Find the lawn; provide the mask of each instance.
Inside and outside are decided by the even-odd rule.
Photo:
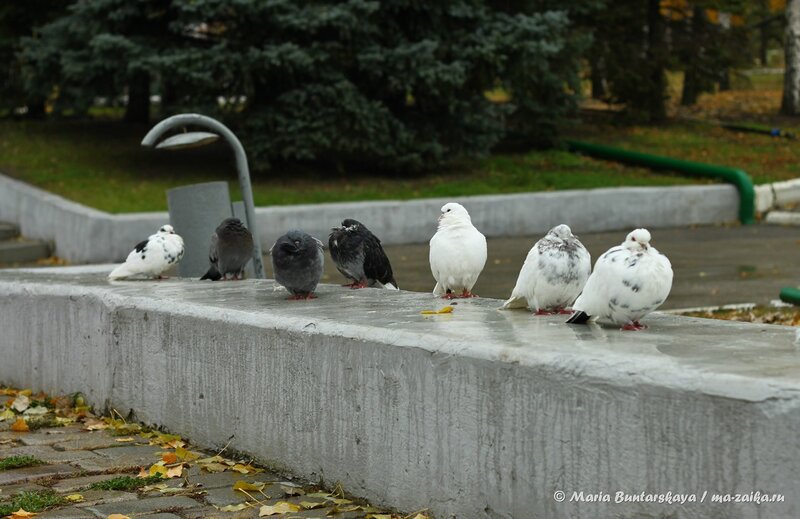
[[[229,179],[234,199],[238,193],[232,153],[220,142],[201,149],[179,151],[155,151],[141,148],[139,142],[149,128],[114,122],[80,122],[76,121],[22,122],[6,120],[0,122],[0,172],[95,208],[114,213],[166,210],[166,189],[191,183]],[[688,184],[707,181],[665,174],[582,157],[556,150],[509,154],[500,154],[415,178],[394,178],[380,174],[372,176],[350,172],[279,168],[254,174],[254,199],[258,206],[324,202],[433,197],[459,197],[469,195],[602,187]],[[258,170],[258,164],[251,164],[251,169]]]

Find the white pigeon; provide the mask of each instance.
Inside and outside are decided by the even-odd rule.
[[[673,277],[671,265],[668,259],[649,244],[652,235],[645,229],[636,229],[627,235],[626,240],[619,246],[611,248],[599,258],[581,294],[573,305],[575,312],[567,322],[573,324],[583,324],[595,317],[622,325],[622,330],[639,330],[647,327],[640,324],[639,320],[660,306],[666,299],[671,289]]]
[[[447,203],[442,208],[437,231],[430,241],[430,250],[429,257],[431,269],[436,282],[433,294],[449,299],[460,297],[476,297],[471,291],[485,265],[487,258],[487,246],[485,237],[472,224],[471,219],[466,209],[458,203]]]
[[[529,308],[538,315],[548,315],[552,313],[573,313],[568,308],[580,294],[591,272],[591,258],[589,253],[577,237],[573,235],[569,226],[562,224],[553,228],[531,248],[523,265],[510,298],[503,305],[502,309]]]
[[[176,234],[171,225],[164,225],[157,232],[135,246],[134,250],[130,252],[125,262],[114,269],[108,277],[113,280],[139,276],[162,278],[161,274],[173,265],[178,263],[184,255],[184,243],[182,238]]]

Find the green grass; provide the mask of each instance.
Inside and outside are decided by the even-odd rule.
[[[44,464],[44,462],[32,456],[26,456],[12,456],[0,459],[0,471],[2,471]]]
[[[99,482],[91,484],[89,488],[93,489],[110,490],[134,490],[147,485],[156,483],[162,480],[161,476],[156,475],[144,478],[140,478],[128,476],[122,476]]]
[[[20,509],[23,509],[28,512],[41,512],[48,508],[62,504],[64,501],[62,497],[52,490],[43,490],[39,491],[22,491],[13,496],[12,501],[0,503],[0,517],[5,517]]]
[[[712,124],[680,122],[660,126],[584,125],[574,136],[587,141],[616,146],[627,149],[688,160],[740,168],[746,171],[757,184],[777,181],[800,177],[800,142],[757,134],[729,131]],[[798,127],[782,127],[798,134]]]
[[[197,182],[229,180],[233,197],[238,199],[238,186],[231,153],[221,142],[201,149],[172,152],[154,152],[138,145],[148,128],[115,122],[79,122],[75,121],[21,122],[0,120],[0,171],[14,177],[89,206],[113,213],[166,210],[166,189]],[[705,182],[701,180],[654,173],[644,169],[623,167],[617,164],[576,156],[563,151],[546,151],[517,154],[498,154],[483,160],[472,161],[455,168],[418,177],[393,178],[387,175],[369,175],[337,171],[324,171],[298,168],[274,170],[254,174],[254,199],[258,206],[386,199],[409,199],[423,197],[457,197],[469,195],[600,187],[669,185]],[[251,169],[258,170],[258,164],[251,164]]]

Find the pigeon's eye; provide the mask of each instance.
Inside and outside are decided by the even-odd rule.
[[[635,237],[631,237],[632,241],[636,242],[637,241]]]
[[[447,212],[450,212],[451,210],[452,209],[447,209],[446,213]]]

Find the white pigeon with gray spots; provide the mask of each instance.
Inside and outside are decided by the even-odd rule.
[[[622,245],[611,248],[598,259],[582,293],[573,305],[575,312],[567,322],[571,324],[584,324],[594,318],[608,321],[622,326],[622,330],[640,330],[647,327],[638,321],[662,305],[670,293],[673,277],[673,273],[670,261],[650,244],[651,234],[647,229],[637,229],[628,234]]]
[[[458,203],[447,203],[441,209],[437,231],[430,241],[429,259],[432,273],[436,281],[433,294],[448,299],[461,297],[465,298],[476,297],[471,291],[484,267],[487,259],[487,244],[484,235],[475,228],[466,209]]]
[[[163,273],[181,260],[184,254],[184,243],[182,237],[175,233],[172,225],[164,225],[157,232],[135,246],[134,250],[130,252],[125,262],[114,269],[108,276],[110,280],[116,280],[134,277],[148,277],[161,279]]]
[[[553,228],[531,248],[523,265],[511,295],[502,308],[507,309],[529,308],[538,315],[549,315],[553,313],[572,313],[569,308],[581,292],[591,273],[591,255],[567,225],[562,224]]]

